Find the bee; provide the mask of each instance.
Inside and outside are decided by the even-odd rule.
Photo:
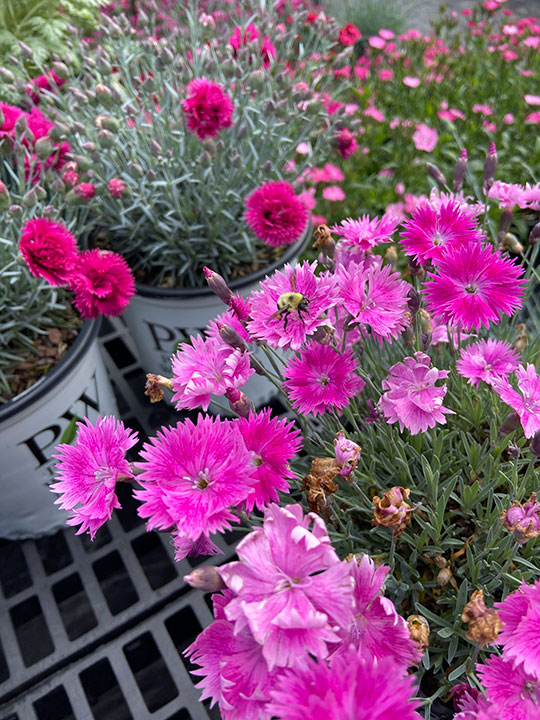
[[[269,320],[276,318],[280,319],[284,318],[284,331],[287,327],[288,318],[291,313],[296,312],[301,321],[304,322],[302,314],[308,311],[310,301],[302,294],[296,291],[296,272],[292,272],[291,283],[292,291],[286,292],[279,296],[277,300],[277,312],[272,315]]]

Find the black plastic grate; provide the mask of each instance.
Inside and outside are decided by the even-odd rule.
[[[225,555],[209,558],[190,558],[176,564],[169,534],[146,533],[127,485],[119,485],[118,493],[122,508],[96,535],[95,542],[69,528],[51,536],[18,542],[0,540],[0,605],[3,621],[0,625],[0,719],[5,720],[117,720],[218,720],[219,713],[200,702],[182,652],[213,618],[204,596],[188,587],[181,578],[200,562],[217,563],[229,559],[241,534],[233,533],[218,541]],[[136,354],[122,321],[105,323],[105,360],[117,392],[123,422],[140,432],[143,437],[165,423],[178,422],[178,414],[165,405],[151,406],[143,395],[144,374],[135,362]]]

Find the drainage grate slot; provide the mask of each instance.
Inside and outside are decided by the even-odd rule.
[[[54,652],[54,646],[37,596],[32,596],[25,601],[11,608],[10,613],[23,660],[27,667],[34,664]]]
[[[104,343],[104,346],[118,368],[122,369],[135,363],[135,359],[121,338],[116,338]]]
[[[129,482],[124,483],[117,483],[116,492],[122,508],[120,511],[115,512],[125,532],[128,532],[136,527],[140,526],[144,521],[137,513],[137,509],[140,504],[132,495],[133,488]]]
[[[93,565],[95,573],[110,610],[113,616],[121,612],[138,601],[138,595],[133,585],[118,551],[115,550],[104,557],[96,561]]]
[[[173,715],[168,718],[167,720],[192,720],[192,716],[189,713],[185,708],[183,708],[177,712]]]
[[[110,531],[106,526],[102,526],[97,532],[93,541],[91,539],[88,533],[81,534],[79,538],[84,550],[88,553],[94,552],[105,545],[111,542],[112,538]]]
[[[0,582],[5,597],[10,598],[32,585],[32,580],[21,546],[15,542],[5,541],[0,541]]]
[[[165,621],[165,625],[170,636],[184,664],[188,671],[197,667],[191,663],[182,653],[195,639],[202,630],[202,628],[193,611],[189,606],[174,614]]]
[[[93,714],[96,720],[134,720],[130,712],[128,706],[119,686],[116,677],[108,660],[104,659],[80,673],[79,677]]]
[[[222,720],[218,705],[216,704],[210,710],[210,700],[208,699],[202,703],[207,711],[210,720]]]
[[[59,686],[49,693],[35,702],[33,704],[38,720],[77,720],[74,714],[66,692],[63,686]]]
[[[42,564],[47,575],[50,575],[60,570],[73,562],[73,558],[62,531],[58,533],[52,536],[46,536],[36,540],[36,545]]]
[[[0,643],[0,684],[4,682],[9,678],[10,674],[2,647]]]
[[[178,577],[175,567],[156,533],[146,533],[132,541],[132,547],[136,554],[151,587],[154,590],[165,585]]]
[[[146,632],[122,648],[149,711],[154,712],[168,703],[178,695],[178,691],[154,640],[150,632]]]
[[[57,583],[53,587],[53,594],[57,604],[68,636],[70,640],[74,640],[87,632],[97,626],[97,621],[86,593],[84,589],[79,575],[75,573]]]

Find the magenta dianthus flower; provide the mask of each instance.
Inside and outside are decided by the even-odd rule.
[[[75,445],[61,444],[56,447],[58,454],[52,456],[58,461],[55,468],[58,481],[50,486],[50,490],[61,495],[55,502],[61,509],[70,511],[72,515],[67,522],[71,526],[81,525],[76,534],[80,534],[88,530],[93,541],[99,527],[111,518],[113,509],[121,507],[115,492],[116,481],[134,477],[129,463],[124,455],[138,440],[137,434],[124,427],[123,423],[112,416],[97,419],[95,427],[87,417],[83,422],[77,422],[78,430]]]
[[[99,315],[114,316],[121,314],[128,304],[135,291],[135,285],[133,276],[129,267],[123,256],[113,252],[97,249],[80,252],[77,269],[72,281],[72,288],[75,293],[73,302],[83,318],[95,318]]]
[[[540,377],[537,373],[534,365],[528,363],[527,367],[519,366],[515,372],[518,390],[514,389],[507,378],[501,378],[493,381],[492,386],[501,399],[518,414],[526,437],[531,439],[540,428]]]
[[[7,137],[13,140],[15,136],[15,125],[17,121],[24,113],[19,107],[0,102],[0,115],[3,120],[0,126],[0,138]]]
[[[515,667],[513,663],[502,658],[491,655],[484,664],[476,664],[476,670],[486,690],[487,697],[489,701],[498,705],[500,714],[502,720],[536,720],[539,716],[540,694],[540,680],[526,673],[521,666]]]
[[[430,279],[425,286],[426,307],[430,314],[442,317],[445,322],[453,324],[465,330],[482,326],[488,327],[490,322],[497,324],[502,314],[511,315],[517,308],[521,307],[526,280],[522,278],[524,271],[519,264],[502,255],[490,246],[483,246],[479,243],[471,242],[458,248],[450,247],[444,250],[438,261],[437,273],[429,273]]]
[[[233,349],[220,339],[210,338],[205,339],[200,335],[191,337],[191,343],[182,343],[178,351],[172,358],[172,368],[173,374],[172,387],[174,394],[172,399],[176,404],[177,409],[194,409],[200,406],[207,411],[212,395],[224,395],[228,388],[237,388],[243,386],[254,372],[250,367],[250,353]]]
[[[267,408],[256,414],[251,413],[248,418],[240,418],[234,421],[237,425],[244,440],[247,449],[253,452],[254,474],[255,479],[254,490],[246,499],[245,506],[248,511],[252,510],[255,505],[260,511],[270,502],[279,500],[278,491],[289,493],[289,487],[288,478],[293,478],[294,474],[289,467],[289,462],[300,449],[302,442],[299,436],[300,430],[295,428],[293,422],[271,416],[271,410]]]
[[[304,347],[299,354],[288,361],[283,373],[286,380],[283,385],[293,406],[304,414],[311,413],[315,415],[322,414],[329,409],[335,409],[339,411],[348,406],[351,398],[359,394],[366,383],[355,373],[359,365],[352,351],[341,353],[331,346],[312,342]]]
[[[382,267],[378,264],[359,264],[351,261],[347,267],[339,267],[336,273],[343,305],[352,316],[353,321],[370,328],[374,337],[381,343],[383,339],[391,342],[391,338],[395,338],[407,327],[408,295],[411,286],[402,279],[399,273],[392,271],[389,265]]]
[[[332,232],[339,234],[341,243],[346,246],[358,247],[366,251],[379,244],[391,242],[393,233],[394,233],[399,223],[398,219],[391,215],[385,214],[380,218],[376,218],[370,219],[368,215],[363,216],[357,220],[350,218],[345,219],[339,224],[332,226]]]
[[[188,130],[202,140],[208,137],[215,137],[225,128],[231,127],[233,123],[234,104],[231,98],[219,84],[208,81],[205,77],[193,79],[187,86],[187,98],[182,101],[182,106],[187,119]]]
[[[322,315],[338,303],[337,289],[335,277],[326,271],[316,276],[315,269],[317,264],[305,261],[295,267],[286,264],[283,271],[277,271],[271,276],[267,276],[260,286],[262,290],[253,292],[251,299],[251,320],[247,325],[247,329],[252,335],[265,340],[273,347],[298,350],[320,326],[328,325],[328,320]],[[296,292],[302,295],[307,303],[307,309],[278,313],[277,301],[283,294]]]
[[[58,286],[69,283],[72,279],[78,263],[78,252],[77,241],[71,232],[62,224],[51,221],[44,218],[38,218],[28,221],[22,229],[19,248],[33,276],[47,280],[52,286]]]
[[[227,587],[238,595],[226,605],[225,614],[228,620],[235,622],[235,633],[247,626],[259,644],[270,670],[276,667],[293,667],[304,662],[309,654],[323,658],[329,654],[328,644],[338,642],[335,625],[346,626],[352,622],[352,580],[348,564],[340,562],[332,546],[323,519],[311,513],[305,516],[300,505],[279,506],[272,503],[265,511],[263,527],[253,531],[236,547],[240,561],[226,564],[218,570]]]
[[[457,372],[468,380],[471,385],[478,386],[482,380],[491,385],[494,380],[505,377],[519,366],[519,354],[507,343],[490,338],[470,345],[461,350],[460,357],[456,364]]]
[[[398,421],[401,431],[405,427],[414,435],[434,427],[437,423],[446,424],[445,414],[453,414],[453,411],[442,405],[447,389],[446,385],[438,387],[434,384],[439,380],[448,377],[448,371],[430,367],[430,358],[422,352],[417,352],[411,357],[405,357],[403,362],[398,362],[389,369],[387,378],[382,382],[382,388],[387,391],[379,399],[379,407],[385,415],[387,422],[391,424]]]
[[[498,642],[504,645],[503,658],[516,666],[520,666],[526,674],[533,676],[537,680],[539,697],[540,697],[540,580],[532,585],[522,584],[520,588],[508,595],[503,602],[494,603],[494,607],[498,610],[503,626],[498,638]]]
[[[259,187],[246,199],[246,212],[245,221],[259,239],[273,247],[289,244],[298,239],[307,226],[309,214],[305,205],[295,193],[294,187],[286,181],[270,181]]]
[[[358,654],[352,647],[345,652],[333,658],[330,663],[309,659],[302,665],[282,673],[276,678],[276,689],[269,691],[273,701],[267,705],[272,717],[282,720],[376,720],[420,720],[420,716],[416,711],[420,704],[413,699],[415,692],[413,677],[396,675],[395,667],[390,659],[378,660],[368,655]]]
[[[407,255],[412,255],[419,263],[424,265],[431,260],[436,264],[441,257],[444,249],[450,247],[459,247],[469,242],[480,242],[482,236],[475,219],[463,211],[458,201],[450,201],[436,209],[429,202],[417,208],[413,213],[412,217],[403,223],[404,231],[401,235],[401,243]]]
[[[427,152],[431,152],[437,144],[438,140],[438,130],[431,128],[423,123],[416,125],[416,129],[413,135],[413,142],[416,148]]]
[[[202,555],[210,556],[222,553],[222,550],[208,537],[201,533],[195,540],[177,531],[173,533],[173,545],[175,549],[175,561],[179,562],[186,557],[192,557]]]
[[[247,449],[238,428],[230,421],[199,415],[195,424],[189,419],[168,428],[164,428],[146,444],[141,452],[144,462],[137,463],[137,467],[143,471],[137,480],[143,489],[135,491],[134,496],[143,503],[138,509],[139,516],[148,520],[147,529],[169,529],[175,525],[181,539],[200,540],[201,533],[207,537],[212,533],[230,528],[230,522],[238,521],[229,510],[244,502],[254,483],[252,457],[253,453]]]

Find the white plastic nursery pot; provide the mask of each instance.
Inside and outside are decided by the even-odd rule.
[[[0,538],[21,539],[48,534],[64,526],[69,513],[60,510],[54,503],[57,496],[47,488],[54,478],[54,461],[51,457],[62,435],[74,416],[81,420],[87,416],[92,422],[100,415],[117,414],[115,398],[100,354],[97,340],[100,320],[84,322],[76,339],[62,360],[48,373],[31,387],[0,408],[0,495]]]
[[[137,290],[123,316],[135,343],[145,372],[171,377],[171,358],[177,342],[189,339],[192,335],[203,333],[209,322],[225,311],[227,306],[207,287],[179,289],[158,288],[137,283]],[[311,237],[312,227],[310,223],[302,237],[298,241],[287,248],[279,260],[261,270],[229,283],[231,289],[245,297],[258,288],[261,279],[288,264],[295,262]],[[265,377],[254,374],[242,389],[257,407],[266,404],[275,394],[275,387]],[[260,362],[266,362],[264,354],[256,351]]]

